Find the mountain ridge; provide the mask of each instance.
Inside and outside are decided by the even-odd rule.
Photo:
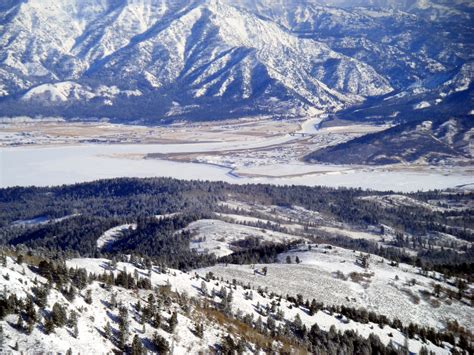
[[[91,0],[80,4],[75,0],[41,3],[36,0],[29,0],[17,5],[12,3],[0,11],[0,109],[6,115],[61,115],[67,117],[111,117],[126,121],[141,119],[152,122],[168,119],[224,118],[258,114],[270,114],[276,117],[296,117],[312,115],[321,111],[333,112],[363,103],[367,99],[406,89],[409,85],[437,74],[450,71],[473,58],[471,46],[466,39],[472,28],[463,18],[470,17],[470,8],[461,1],[453,9],[461,13],[458,26],[469,26],[462,32],[447,31],[442,21],[432,25],[433,33],[429,33],[426,20],[393,3],[369,2],[356,7],[342,1],[288,1],[280,10],[277,4],[264,0],[253,3],[248,1],[208,0],[194,1],[140,0],[117,3],[103,0]],[[433,6],[443,1],[430,1]]]

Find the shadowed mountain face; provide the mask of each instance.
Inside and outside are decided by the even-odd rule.
[[[472,142],[474,131],[474,120],[468,116],[458,118],[452,118],[447,120],[414,122],[400,125],[381,132],[366,135],[348,142],[316,151],[306,157],[306,161],[342,164],[377,165],[403,163],[442,164],[448,162],[472,162],[473,155]]]
[[[328,1],[212,0],[127,0],[119,1],[97,0],[26,0],[21,2],[7,1],[0,4],[0,110],[5,115],[61,115],[67,117],[110,117],[130,122],[143,121],[152,123],[179,118],[194,119],[213,119],[258,114],[270,114],[282,117],[306,116],[321,111],[337,111],[363,103],[368,99],[410,90],[415,86],[431,90],[456,77],[461,76],[457,90],[469,87],[472,75],[461,70],[472,63],[473,52],[471,19],[474,9],[470,1],[357,1],[335,0]]]

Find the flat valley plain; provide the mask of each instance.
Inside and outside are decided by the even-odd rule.
[[[389,126],[342,122],[337,125],[320,125],[326,116],[322,115],[302,120],[273,120],[268,117],[251,117],[237,120],[185,123],[157,126],[125,125],[106,122],[66,122],[60,119],[40,120],[4,120],[0,125],[0,187],[37,185],[44,186],[90,181],[102,178],[127,177],[172,177],[189,180],[194,179],[231,182],[239,184],[252,183],[267,183],[281,185],[338,186],[407,192],[411,191],[462,187],[469,188],[474,185],[474,170],[472,166],[465,166],[413,164],[408,165],[400,164],[377,166],[310,164],[303,161],[303,157],[311,152],[324,147],[341,143],[366,134],[383,130]]]

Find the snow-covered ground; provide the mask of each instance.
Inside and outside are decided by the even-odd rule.
[[[137,225],[135,224],[126,224],[118,226],[117,226],[110,229],[105,232],[98,238],[97,243],[97,248],[100,249],[107,247],[107,245],[119,238],[122,232],[131,228],[136,230]]]
[[[40,216],[30,219],[23,220],[19,220],[12,222],[12,225],[23,226],[29,226],[45,224],[50,223],[57,223],[69,218],[71,218],[79,215],[77,214],[71,214],[73,215],[65,216],[60,218],[50,219],[45,216]]]
[[[365,232],[357,231],[350,230],[346,228],[342,228],[332,227],[323,226],[318,228],[319,229],[329,233],[337,235],[341,235],[352,239],[362,239],[376,241],[381,241],[381,236],[374,234]]]
[[[75,338],[70,330],[63,328],[56,328],[54,333],[46,335],[39,327],[35,327],[30,335],[18,331],[14,326],[17,317],[11,316],[0,322],[4,329],[6,345],[11,349],[17,341],[19,350],[27,353],[43,351],[64,353],[69,348],[82,354],[108,353],[116,349],[113,343],[104,337],[102,331],[108,321],[111,325],[114,333],[118,328],[117,320],[118,310],[108,307],[112,292],[116,294],[116,300],[128,309],[131,334],[128,341],[137,333],[141,340],[150,339],[156,330],[149,324],[141,324],[134,305],[139,301],[145,306],[148,295],[154,291],[138,290],[128,290],[114,286],[109,291],[98,282],[92,282],[71,303],[53,287],[48,298],[46,310],[50,310],[55,302],[63,304],[69,312],[74,309],[78,314],[78,334]],[[106,259],[72,259],[67,262],[68,266],[74,268],[85,268],[88,272],[99,274],[112,272],[117,275],[120,269],[150,279],[152,287],[169,285],[171,290],[190,297],[195,297],[202,300],[210,297],[203,294],[201,287],[204,283],[209,295],[213,289],[218,290],[223,286],[234,293],[231,308],[233,313],[251,314],[256,319],[261,316],[260,310],[270,306],[272,300],[266,292],[259,293],[254,288],[252,299],[245,296],[246,290],[238,285],[230,287],[228,283],[217,280],[206,280],[200,277],[196,277],[194,272],[189,274],[170,269],[163,273],[153,266],[151,271],[139,268],[129,263],[118,262],[115,267],[111,267],[111,262]],[[178,313],[178,326],[172,334],[158,328],[158,333],[168,340],[172,348],[172,354],[207,352],[226,335],[229,329],[225,324],[212,322],[191,305],[191,310],[186,312],[174,299],[161,311],[164,323],[175,309]],[[384,344],[388,344],[391,340],[394,344],[403,345],[405,337],[400,331],[386,326],[382,328],[372,323],[362,324],[346,318],[338,318],[336,314],[331,315],[323,310],[311,316],[306,310],[293,306],[283,298],[279,306],[287,320],[292,321],[298,315],[306,326],[310,327],[315,323],[326,332],[333,325],[339,330],[355,330],[362,336],[367,337],[371,333],[378,335]],[[4,277],[0,278],[0,289],[5,289],[7,296],[13,292],[19,297],[24,297],[29,294],[35,282],[44,283],[44,279],[31,271],[27,265],[17,265],[11,258],[7,258],[7,266],[0,266],[1,275],[9,275],[9,281]],[[410,339],[409,343],[410,351],[416,352],[424,345],[437,354],[449,354],[448,348],[440,348],[428,342],[425,344],[416,339]],[[205,328],[203,339],[196,337],[192,330],[197,319],[204,324]],[[88,305],[83,297],[87,290],[91,291],[92,303]],[[270,274],[266,276],[258,276],[261,285],[265,286],[266,280],[275,277]],[[249,349],[245,353],[255,353],[255,348]],[[264,313],[262,320],[266,323],[267,317]],[[219,302],[219,297],[215,295],[215,300]],[[202,275],[207,270],[201,270]]]
[[[38,216],[40,217],[32,218],[33,219],[19,220],[15,221],[12,223],[13,225],[28,226],[44,224],[49,222],[49,220],[47,217],[43,216]]]
[[[144,305],[150,291],[143,291],[127,290],[120,287],[114,287],[109,291],[96,282],[86,288],[91,291],[92,304],[87,304],[82,297],[78,295],[73,302],[69,302],[61,293],[54,289],[50,293],[46,310],[50,310],[55,302],[65,305],[68,313],[74,309],[78,314],[78,337],[74,337],[71,331],[65,328],[56,328],[54,333],[47,335],[37,326],[29,336],[23,332],[19,332],[15,327],[17,316],[8,316],[5,320],[0,322],[4,329],[7,348],[9,351],[17,342],[19,351],[12,351],[12,354],[45,352],[58,353],[64,353],[71,348],[75,354],[102,354],[111,353],[117,349],[114,344],[103,336],[104,327],[108,321],[114,333],[118,331],[117,321],[118,309],[112,310],[106,306],[115,292],[117,302],[123,304],[129,310],[130,334],[138,334],[141,339],[152,339],[155,329],[148,324],[142,325],[135,316],[135,304],[139,301]],[[202,339],[195,336],[192,331],[195,323],[189,318],[179,311],[178,316],[178,324],[176,330],[171,334],[161,329],[156,330],[173,346],[173,354],[195,353],[206,350],[210,344],[214,344],[226,333],[217,325],[210,327],[206,327],[206,331]],[[6,289],[7,294],[14,293],[19,297],[25,297],[34,285],[35,278],[42,284],[45,280],[33,272],[25,265],[21,267],[8,258],[7,267],[0,267],[2,275],[8,274],[11,279],[7,282],[3,276],[0,280],[0,286],[2,290]],[[154,286],[166,285],[170,279],[177,285],[187,285],[181,288],[196,293],[189,281],[190,277],[177,271],[173,271],[173,275],[169,275],[153,273],[152,280]],[[86,268],[89,272],[102,273],[108,268],[109,261],[102,259],[75,259],[68,262],[68,266]],[[135,267],[125,263],[119,263],[116,269],[134,272]],[[174,303],[164,313],[164,321],[169,317],[171,310],[177,309],[178,305]],[[147,275],[148,271],[144,270],[139,270],[141,276]],[[85,294],[86,290],[82,290],[81,295]],[[129,343],[133,339],[130,335]]]
[[[224,220],[228,220],[232,222],[241,223],[262,223],[269,224],[274,226],[278,225],[277,223],[264,219],[248,216],[243,215],[235,214],[217,213],[218,216]]]
[[[304,121],[301,125],[301,129],[296,133],[305,134],[313,134],[317,132],[318,131],[317,126],[321,123],[322,119],[327,118],[326,114],[323,114],[323,112],[320,112],[320,114],[314,117],[311,117]]]
[[[211,253],[219,257],[231,254],[236,250],[230,245],[234,242],[240,241],[252,237],[257,238],[264,242],[273,242],[280,243],[294,241],[303,238],[288,234],[276,232],[271,230],[230,223],[215,219],[204,219],[191,223],[186,229],[193,233],[193,237],[190,247],[201,253]]]
[[[360,198],[363,199],[373,201],[380,203],[383,207],[398,206],[412,206],[421,207],[433,211],[441,212],[446,210],[445,208],[411,198],[412,197],[402,195],[392,194],[393,195],[372,196],[368,196]]]
[[[418,269],[401,263],[398,267],[390,266],[388,261],[372,254],[367,271],[355,263],[359,253],[336,247],[328,249],[321,245],[310,250],[306,247],[280,255],[281,264],[267,264],[268,272],[266,278],[254,273],[248,265],[219,265],[201,270],[202,274],[211,271],[219,277],[230,280],[234,279],[257,286],[266,287],[275,292],[282,295],[300,293],[306,298],[314,298],[326,304],[336,305],[341,304],[357,308],[364,307],[368,310],[393,318],[397,317],[404,323],[414,322],[444,330],[447,320],[455,320],[472,330],[474,326],[474,319],[471,307],[456,300],[451,300],[445,296],[437,299],[432,296],[434,282],[443,284],[442,280],[436,280],[420,275]],[[371,274],[361,281],[355,281],[349,275],[354,272]],[[412,286],[407,285],[409,280],[416,280],[416,284]],[[285,263],[288,255],[291,259],[291,264]],[[297,256],[301,260],[300,264],[294,263]],[[264,265],[256,265],[257,269]]]

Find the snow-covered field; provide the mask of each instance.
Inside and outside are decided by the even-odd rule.
[[[327,304],[342,304],[356,308],[364,307],[368,310],[385,315],[390,318],[398,318],[404,323],[415,322],[440,329],[444,329],[446,320],[455,320],[472,330],[474,326],[474,319],[471,307],[456,300],[451,300],[446,297],[436,299],[431,295],[433,291],[433,283],[444,283],[440,280],[436,280],[420,275],[418,269],[401,263],[398,267],[390,266],[388,261],[372,254],[367,271],[355,263],[358,253],[337,247],[328,249],[321,245],[310,250],[305,246],[281,255],[279,259],[281,263],[264,265],[269,269],[267,276],[256,275],[248,265],[219,265],[201,270],[201,274],[211,271],[219,277],[230,280],[234,279],[257,286],[266,287],[280,295],[301,293],[305,298],[314,298]],[[371,274],[360,281],[355,281],[349,275],[354,272]],[[416,284],[411,286],[407,285],[410,280],[415,280]],[[285,263],[288,255],[291,259],[291,264]],[[302,263],[296,264],[295,260],[297,256]],[[263,265],[256,265],[260,269]]]
[[[229,182],[242,184],[249,183],[289,184],[315,186],[319,185],[334,186],[357,187],[380,190],[412,191],[421,190],[450,188],[474,183],[472,176],[452,169],[445,173],[438,171],[393,171],[375,168],[342,170],[338,167],[298,164],[280,169],[280,175],[301,175],[292,177],[261,177],[239,176],[231,173],[230,169],[213,165],[193,163],[181,163],[156,159],[142,159],[148,153],[160,153],[215,150],[232,147],[232,144],[210,143],[208,144],[154,145],[89,145],[54,147],[20,147],[0,149],[0,187],[37,185],[42,186],[68,184],[106,178],[127,177],[158,177],[163,176],[184,179],[197,179]],[[260,174],[272,174],[276,166],[270,165],[258,168]],[[244,143],[233,143],[235,147],[243,147]],[[268,143],[257,142],[251,146],[263,145]]]

